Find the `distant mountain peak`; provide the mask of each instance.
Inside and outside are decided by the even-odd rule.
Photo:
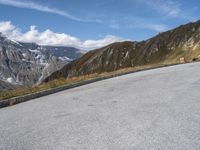
[[[35,43],[26,43],[18,42],[14,40],[8,38],[2,34],[0,34],[0,80],[4,86],[3,89],[8,85],[13,85],[13,87],[22,86],[31,86],[35,84],[41,80],[55,71],[62,68],[66,64],[70,62],[75,59],[79,58],[82,54],[79,49],[68,47],[61,47],[45,46],[41,46]],[[9,88],[12,86],[7,86]],[[0,87],[1,90],[1,84]]]

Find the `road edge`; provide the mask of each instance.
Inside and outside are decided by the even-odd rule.
[[[11,106],[24,102],[45,96],[59,92],[70,89],[78,87],[92,83],[99,81],[108,79],[125,75],[138,72],[150,70],[155,69],[167,67],[179,65],[189,64],[187,63],[182,64],[178,63],[175,63],[177,64],[164,65],[153,67],[138,70],[130,71],[129,71],[121,73],[110,75],[103,77],[99,77],[83,81],[62,86],[56,88],[52,88],[47,90],[41,91],[34,93],[33,93],[26,95],[21,96],[8,99],[0,101],[0,108]]]

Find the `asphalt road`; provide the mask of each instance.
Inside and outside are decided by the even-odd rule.
[[[200,150],[200,63],[195,63],[145,71],[114,78],[98,82],[61,92],[10,107],[0,109],[0,150]]]

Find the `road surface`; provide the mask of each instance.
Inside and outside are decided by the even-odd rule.
[[[194,63],[140,72],[122,76],[90,84],[61,92],[16,105],[11,107],[0,109],[0,150],[200,150],[200,63]]]

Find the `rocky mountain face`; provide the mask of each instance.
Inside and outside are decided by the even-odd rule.
[[[0,91],[4,91],[10,89],[14,89],[19,87],[19,85],[17,86],[4,81],[1,81],[0,79]]]
[[[31,86],[42,80],[57,70],[61,69],[65,65],[73,60],[78,58],[83,55],[81,51],[77,49],[69,47],[61,47],[41,46],[34,43],[22,43],[11,40],[7,38],[0,34],[0,79],[1,83],[0,85],[0,89],[6,89],[6,87],[11,87],[10,85],[14,85],[12,87],[21,86]]]
[[[171,63],[175,63],[189,61],[194,61],[200,59],[200,21],[196,22],[187,24],[179,27],[175,29],[165,32],[161,33],[154,37],[144,41],[138,42],[125,42],[115,43],[102,48],[91,51],[86,54],[80,58],[64,66],[62,69],[55,72],[43,81],[46,82],[58,78],[64,77],[65,78],[76,76],[89,74],[94,73],[99,73],[113,71],[123,68],[144,65],[148,64]]]

